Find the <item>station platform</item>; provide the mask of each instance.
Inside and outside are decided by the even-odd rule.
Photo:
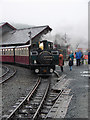
[[[48,114],[47,117],[50,118],[82,118],[87,119],[89,116],[89,109],[88,111],[89,101],[88,103],[89,98],[88,96],[90,92],[89,91],[89,86],[90,88],[89,84],[90,78],[89,80],[90,74],[88,70],[88,64],[86,62],[83,64],[79,66],[76,66],[76,65],[75,61],[74,64],[72,68],[72,71],[70,71],[68,64],[68,62],[66,62],[63,68],[64,68],[64,72],[61,72],[61,70],[59,66],[56,67],[56,71],[58,72],[59,76],[66,75],[64,79],[60,81],[58,81],[58,83],[54,86],[53,87],[54,91],[56,89],[61,90],[62,90],[62,89],[66,91],[66,94],[62,96],[59,97],[56,102],[53,106],[51,110]]]

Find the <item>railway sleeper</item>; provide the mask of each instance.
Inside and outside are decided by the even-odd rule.
[[[15,115],[17,116],[13,119],[18,120],[26,120],[24,119],[29,120],[34,116],[30,114],[31,115],[23,114],[17,114],[19,115]]]

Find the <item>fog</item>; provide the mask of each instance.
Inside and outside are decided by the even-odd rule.
[[[73,45],[79,41],[80,42],[80,46],[78,47],[83,47],[83,48],[87,47],[88,43],[88,0],[1,0],[0,3],[0,13],[2,17],[1,16],[0,22],[6,22],[6,21],[10,23],[10,22],[26,24],[31,25],[39,26],[44,25],[48,25],[53,29],[51,33],[52,35],[57,33],[62,34],[68,33],[66,34],[70,37],[70,41]]]

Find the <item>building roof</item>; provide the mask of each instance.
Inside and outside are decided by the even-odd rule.
[[[6,22],[2,22],[1,24],[0,22],[0,27],[2,27],[5,23]]]
[[[2,37],[2,43],[0,40],[0,45],[6,45],[13,44],[11,45],[18,44],[25,44],[31,40],[29,39],[32,39],[41,33],[45,30],[47,30],[47,32],[53,30],[47,25],[45,26],[31,27],[29,28],[19,29],[8,32],[4,35]],[[31,31],[31,38],[30,36],[29,32],[30,33]]]
[[[0,24],[0,28],[1,28],[6,25],[12,29],[12,30],[16,30],[16,28],[11,25],[7,22],[3,22],[1,23]]]

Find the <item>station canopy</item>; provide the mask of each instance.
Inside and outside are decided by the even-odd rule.
[[[31,43],[30,44],[32,38],[32,40],[35,40],[33,39],[37,37],[38,39],[38,36],[45,34],[52,30],[48,25],[44,26],[38,26],[27,28],[22,29],[18,29],[14,28],[14,27],[7,23],[8,24],[3,23],[5,24],[0,24],[0,29],[2,29],[2,31],[6,30],[8,32],[5,32],[5,34],[0,35],[0,46],[12,46],[17,45],[15,46],[20,45],[25,45],[29,43],[30,45]],[[8,26],[10,25],[10,27]],[[4,27],[4,30],[3,29]]]

